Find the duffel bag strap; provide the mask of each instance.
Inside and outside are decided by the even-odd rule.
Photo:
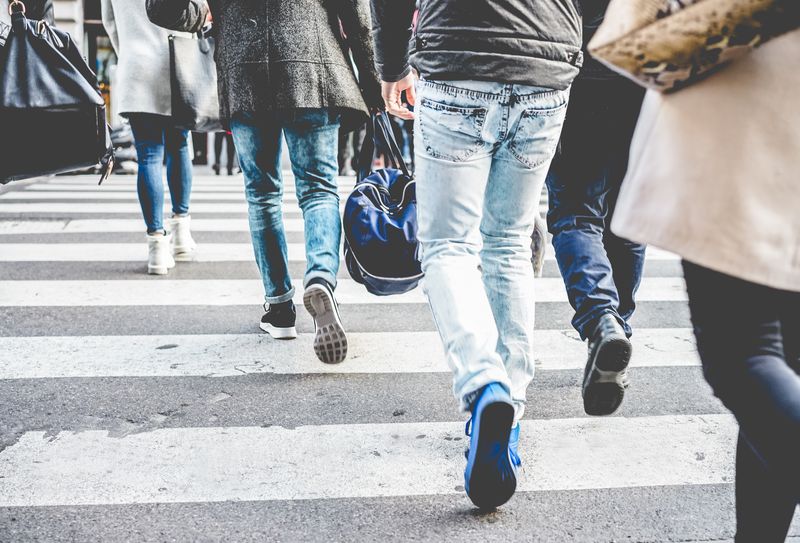
[[[393,130],[387,113],[381,113],[373,114],[371,120],[367,124],[367,130],[361,150],[358,163],[358,180],[362,181],[372,173],[372,166],[378,146],[382,143],[388,152],[387,156],[393,167],[399,168],[408,179],[412,177],[409,169],[402,157],[399,147],[395,139]]]

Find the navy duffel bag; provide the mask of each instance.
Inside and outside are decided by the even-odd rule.
[[[344,238],[344,255],[348,271],[354,280],[364,285],[370,293],[380,296],[402,294],[415,288],[423,276],[418,254],[415,181],[403,159],[393,134],[391,125],[386,113],[373,115],[362,149],[359,164],[358,182],[346,203],[343,220]],[[375,150],[379,146],[384,149],[392,167],[371,171]]]

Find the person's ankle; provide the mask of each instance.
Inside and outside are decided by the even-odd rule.
[[[314,277],[307,282],[306,288],[316,284],[327,287],[332,293],[334,289],[334,286],[322,277]]]
[[[287,300],[287,301],[276,303],[267,303],[268,307],[277,311],[287,310],[293,306],[293,300]]]

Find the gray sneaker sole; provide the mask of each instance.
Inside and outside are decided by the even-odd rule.
[[[588,415],[597,416],[610,415],[617,411],[623,402],[627,383],[624,376],[632,355],[632,346],[629,340],[623,337],[610,337],[599,344],[596,348],[594,355],[588,360],[584,375],[583,390],[584,409]]]
[[[348,350],[348,343],[345,331],[341,322],[330,292],[321,285],[311,285],[306,290],[303,297],[304,305],[313,318],[316,328],[314,343],[314,350],[318,358],[326,364],[337,364],[345,360]]]

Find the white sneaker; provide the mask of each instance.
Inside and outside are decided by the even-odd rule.
[[[171,220],[171,226],[173,238],[173,254],[176,261],[190,261],[194,260],[197,246],[196,242],[193,240],[190,229],[191,217],[188,215],[180,217],[173,217]]]
[[[148,265],[148,274],[159,275],[166,275],[170,269],[175,266],[175,261],[173,257],[171,248],[172,234],[158,235],[153,235],[147,234],[148,248],[149,252]]]

